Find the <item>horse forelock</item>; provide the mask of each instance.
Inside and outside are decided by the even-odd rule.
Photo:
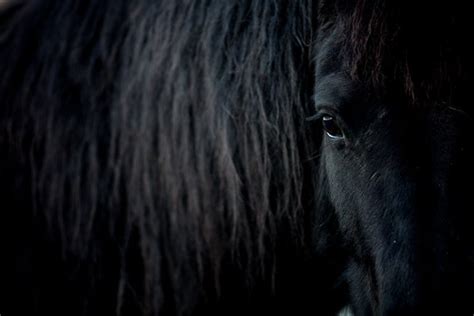
[[[449,104],[452,97],[456,92],[455,87],[460,85],[460,81],[465,80],[465,72],[460,65],[469,60],[472,50],[466,42],[467,29],[469,24],[469,9],[464,5],[446,6],[442,3],[422,2],[418,3],[396,2],[381,0],[360,0],[347,2],[341,1],[323,1],[320,22],[327,25],[342,25],[344,54],[348,60],[350,74],[354,80],[363,81],[380,90],[392,89],[396,93],[414,104],[432,102]]]

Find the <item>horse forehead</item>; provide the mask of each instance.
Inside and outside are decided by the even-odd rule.
[[[315,85],[315,89],[314,100],[316,104],[328,104],[337,105],[351,98],[354,93],[354,84],[347,75],[342,72],[336,72],[323,75],[321,74],[316,77]]]
[[[348,57],[344,55],[343,42],[343,33],[342,26],[338,25],[335,25],[329,29],[321,31],[317,38],[315,50],[316,73],[316,77],[321,77],[336,72],[345,70],[343,68],[349,64],[344,60]]]

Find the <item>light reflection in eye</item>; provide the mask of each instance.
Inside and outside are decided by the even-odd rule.
[[[329,115],[324,115],[322,118],[322,125],[324,130],[329,137],[335,139],[340,139],[344,138],[344,134],[342,131],[335,118]]]

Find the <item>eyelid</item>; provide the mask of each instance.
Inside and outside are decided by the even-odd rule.
[[[306,118],[307,121],[316,121],[320,119],[324,116],[326,115],[336,117],[334,118],[339,118],[340,115],[339,115],[338,111],[334,109],[334,107],[327,105],[317,105],[315,106],[316,114]]]
[[[321,119],[322,117],[326,115],[326,114],[321,112],[317,112],[317,113],[313,115],[306,118],[306,121],[317,121]]]
[[[322,104],[317,104],[315,107],[315,108],[318,113],[321,112],[331,115],[338,116],[339,114],[337,109],[334,105]]]

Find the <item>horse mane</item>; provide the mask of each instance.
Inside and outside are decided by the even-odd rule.
[[[63,250],[56,262],[66,262],[82,279],[86,288],[76,294],[91,304],[106,279],[115,294],[116,313],[124,312],[125,298],[135,298],[145,314],[155,314],[167,309],[183,315],[203,293],[202,284],[210,279],[217,293],[222,265],[233,261],[251,279],[270,272],[262,268],[263,262],[274,261],[276,234],[280,226],[291,227],[292,236],[302,236],[303,201],[305,172],[302,162],[308,157],[304,119],[307,115],[312,84],[309,56],[313,20],[310,1],[126,1],[44,0],[25,2],[0,30],[0,144],[4,169],[10,168],[2,181],[10,183],[1,194],[15,208],[33,216],[33,248],[55,258],[54,246]],[[36,265],[47,270],[47,262],[38,254]]]
[[[344,25],[344,54],[349,57],[350,74],[356,80],[366,81],[373,87],[385,90],[390,89],[397,90],[392,94],[401,95],[411,103],[433,101],[449,103],[456,94],[456,87],[467,81],[467,72],[464,68],[473,53],[466,43],[466,34],[469,27],[470,16],[468,8],[463,4],[447,5],[443,2],[423,2],[417,3],[380,0],[328,1],[322,0],[319,5],[319,22],[322,29],[340,23]]]

